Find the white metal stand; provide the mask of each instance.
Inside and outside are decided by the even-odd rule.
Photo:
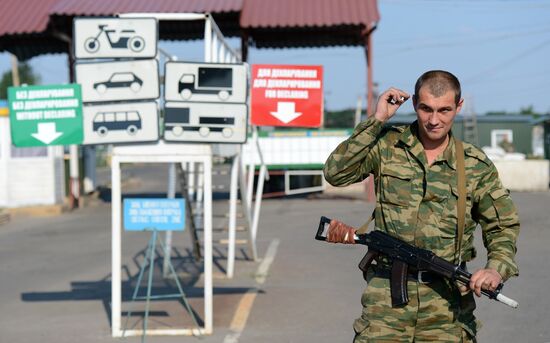
[[[121,322],[121,237],[122,232],[121,211],[121,181],[120,164],[125,163],[199,163],[203,165],[204,195],[203,218],[204,224],[204,326],[199,334],[211,334],[213,330],[213,302],[212,267],[212,183],[211,179],[212,163],[212,154],[210,145],[170,144],[159,142],[154,144],[146,145],[118,146],[113,149],[112,165],[112,290],[111,311],[112,325],[112,337],[122,337]],[[192,329],[169,329],[155,330],[147,330],[147,335],[190,335],[197,332]],[[126,330],[125,336],[141,335],[143,330]]]

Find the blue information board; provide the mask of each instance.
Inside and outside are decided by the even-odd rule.
[[[128,198],[123,201],[124,207],[123,221],[125,230],[130,231],[136,231],[151,230],[155,229],[161,231],[183,231],[185,227],[185,199],[148,198]]]

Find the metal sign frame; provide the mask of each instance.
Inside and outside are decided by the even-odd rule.
[[[112,189],[112,277],[111,288],[112,298],[111,303],[112,337],[122,337],[123,333],[121,326],[121,306],[122,302],[121,275],[122,263],[121,265],[122,209],[121,176],[121,163],[199,163],[203,165],[202,174],[204,197],[203,195],[204,247],[204,327],[199,330],[186,328],[176,329],[155,329],[147,330],[147,335],[186,335],[211,334],[213,330],[213,293],[212,270],[213,265],[212,250],[212,154],[210,145],[184,144],[166,144],[158,141],[156,144],[135,146],[118,146],[113,149],[112,162],[112,173],[111,177]],[[138,336],[143,334],[143,330],[125,330],[124,336]]]

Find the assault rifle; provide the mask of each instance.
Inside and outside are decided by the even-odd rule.
[[[468,287],[472,274],[459,266],[437,256],[431,251],[416,247],[381,231],[376,230],[369,233],[353,235],[356,243],[368,246],[368,251],[359,264],[360,269],[365,272],[376,257],[382,255],[389,259],[392,263],[390,279],[391,289],[392,307],[402,306],[408,303],[407,282],[407,277],[409,266],[419,272],[417,277],[421,280],[421,274],[425,272],[431,273],[459,283]],[[518,302],[501,294],[502,282],[495,291],[481,289],[481,294],[514,308],[518,307]],[[325,241],[331,219],[322,216],[320,222],[315,239]]]

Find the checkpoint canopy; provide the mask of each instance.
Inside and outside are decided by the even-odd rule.
[[[67,85],[28,86],[8,88],[8,97],[10,112],[10,122],[12,141],[15,146],[20,147],[79,144],[83,141],[82,122],[82,100],[80,84],[69,84]]]
[[[252,124],[260,126],[318,127],[322,125],[323,101],[323,71],[322,66],[288,65],[252,65],[251,117]]]

